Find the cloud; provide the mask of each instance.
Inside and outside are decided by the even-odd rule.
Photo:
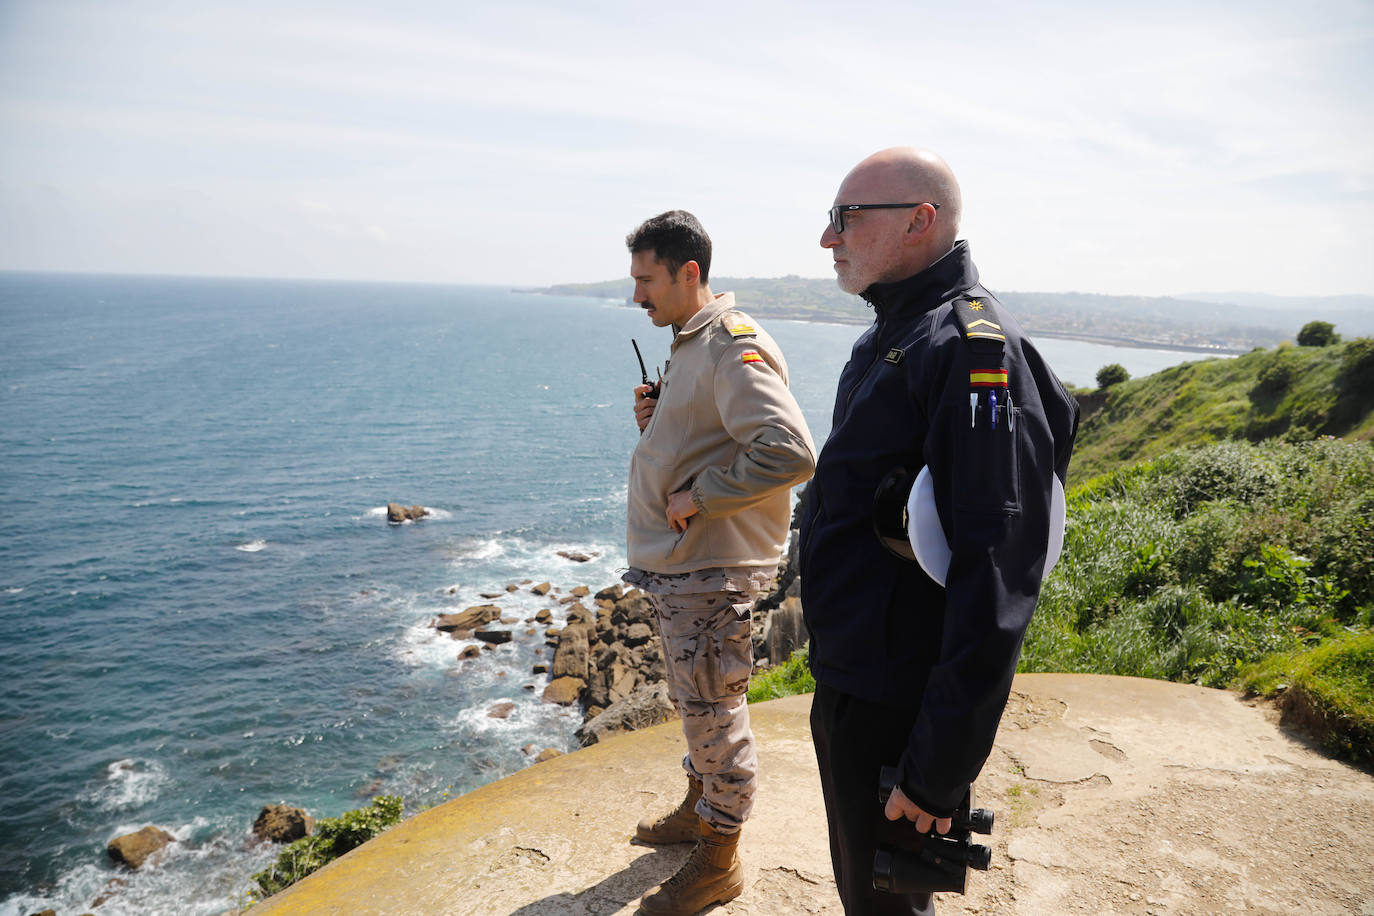
[[[1001,287],[1155,293],[1261,283],[1276,292],[1332,292],[1374,289],[1374,269],[1357,246],[1369,242],[1374,21],[1368,4],[1328,1],[1304,6],[1153,2],[1112,5],[977,3],[927,9],[905,3],[704,5],[688,16],[626,3],[493,5],[317,3],[305,0],[220,6],[17,2],[7,5],[7,29],[0,31],[0,132],[13,140],[0,147],[0,208],[35,199],[34,186],[60,187],[77,205],[62,215],[28,207],[29,239],[16,249],[0,234],[0,268],[38,256],[31,239],[61,239],[79,218],[83,263],[155,264],[167,252],[164,271],[200,271],[291,272],[290,253],[320,275],[354,276],[364,269],[421,279],[527,283],[604,278],[624,272],[619,239],[642,217],[676,205],[695,210],[717,237],[719,273],[828,275],[828,261],[816,244],[823,211],[845,171],[870,151],[903,142],[934,146],[954,165],[965,188],[966,226],[988,278]],[[191,210],[204,245],[159,237],[178,228],[147,217],[170,198]],[[265,254],[250,236],[268,236],[288,224],[296,239]],[[1308,229],[1275,236],[1273,207]],[[90,226],[135,226],[104,246]],[[62,262],[61,250],[42,252],[44,263]],[[291,202],[318,204],[314,218]]]

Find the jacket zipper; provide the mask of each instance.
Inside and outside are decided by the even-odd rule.
[[[849,410],[854,396],[872,370],[882,358],[883,352],[881,341],[882,334],[885,327],[885,318],[880,317],[877,323],[874,338],[876,346],[874,359],[859,378],[846,396],[845,409],[845,415],[841,419],[847,419]]]

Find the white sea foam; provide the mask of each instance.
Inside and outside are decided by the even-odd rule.
[[[267,545],[267,541],[263,539],[258,539],[242,544],[236,546],[235,549],[239,551],[253,553],[263,550]]]
[[[170,781],[165,767],[157,761],[150,761],[134,758],[125,758],[113,762],[106,766],[105,781],[81,794],[81,799],[108,811],[118,811],[147,804],[157,799],[163,789]]]
[[[15,595],[22,593],[25,590],[24,587],[10,587],[6,588],[6,594]]]
[[[250,875],[266,866],[280,850],[270,844],[245,843],[246,822],[214,822],[198,816],[189,823],[165,827],[177,839],[136,872],[84,863],[60,875],[55,885],[41,896],[31,893],[18,894],[0,902],[0,916],[20,916],[50,908],[62,913],[94,912],[92,904],[97,897],[111,895],[97,910],[104,916],[215,916],[245,900],[253,887]],[[108,831],[109,839],[145,825],[140,821],[115,826]]]

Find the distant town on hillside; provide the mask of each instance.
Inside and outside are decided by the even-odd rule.
[[[1226,353],[1239,353],[1293,339],[1304,324],[1312,320],[1331,321],[1344,338],[1374,334],[1374,296],[1285,297],[1248,293],[1208,293],[1176,298],[1103,295],[1077,292],[1051,293],[994,291],[998,300],[1010,310],[1030,333],[1134,346]],[[833,279],[790,276],[778,278],[711,278],[712,289],[734,291],[742,310],[761,317],[859,324],[872,321],[872,313],[860,299],[839,290]],[[626,278],[592,283],[570,283],[523,291],[543,294],[608,299],[632,305],[633,283]]]

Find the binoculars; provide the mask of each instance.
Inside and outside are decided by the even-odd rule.
[[[945,835],[938,834],[933,827],[929,833],[919,834],[912,823],[904,819],[888,821],[882,810],[899,779],[896,768],[883,767],[880,774],[877,843],[872,879],[875,890],[897,894],[947,892],[964,893],[968,868],[987,871],[991,860],[991,848],[971,842],[972,833],[986,835],[992,833],[994,817],[990,810],[973,808],[971,789],[953,816],[951,830]]]

